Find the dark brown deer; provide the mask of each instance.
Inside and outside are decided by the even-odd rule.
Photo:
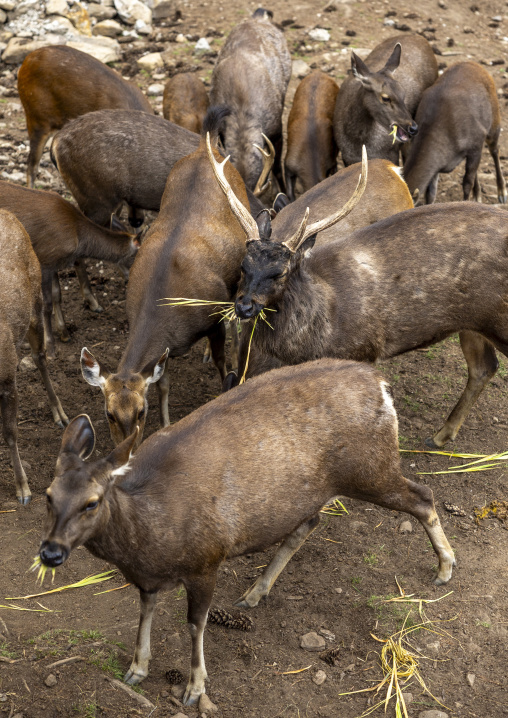
[[[41,266],[46,346],[50,358],[55,356],[54,338],[51,323],[52,308],[61,341],[69,341],[69,336],[62,313],[60,289],[57,274],[59,270],[72,266],[77,259],[92,258],[116,262],[132,258],[139,246],[134,234],[110,230],[96,225],[88,219],[75,207],[55,193],[29,189],[4,181],[0,181],[0,207],[13,213],[23,225],[28,234]],[[84,301],[94,312],[102,310],[91,290],[85,270],[83,275],[82,264],[76,266]]]
[[[503,209],[467,203],[450,203],[417,208],[382,220],[343,239],[312,249],[318,232],[341,220],[358,202],[366,182],[366,165],[358,189],[346,205],[324,219],[308,224],[309,208],[295,233],[271,237],[265,226],[261,234],[256,223],[239,206],[237,213],[248,239],[235,306],[239,319],[254,319],[266,307],[274,309],[269,318],[272,329],[259,320],[253,338],[253,345],[259,353],[273,356],[283,363],[294,364],[325,356],[372,362],[433,344],[458,331],[468,370],[467,386],[443,427],[427,443],[438,448],[455,437],[478,396],[497,370],[496,348],[508,357],[508,306],[504,300],[508,293],[508,255],[506,251],[506,215]],[[234,209],[235,199],[223,176],[223,167],[216,162],[216,175]]]
[[[162,118],[137,111],[106,110],[90,113],[71,122],[55,136],[51,149],[52,158],[64,181],[84,214],[99,225],[109,225],[111,215],[125,202],[130,208],[129,220],[132,226],[139,227],[143,220],[140,210],[159,210],[169,172],[177,161],[195,151],[200,143],[200,136]],[[250,192],[248,199],[255,214],[264,208],[261,202]]]
[[[435,583],[441,585],[451,578],[454,557],[435,510],[431,489],[402,477],[398,450],[397,419],[388,384],[373,368],[352,362],[322,360],[297,367],[288,367],[265,374],[204,405],[172,427],[161,430],[145,441],[132,459],[131,453],[137,439],[137,429],[107,457],[85,463],[94,448],[94,430],[87,415],[76,416],[64,433],[53,482],[46,492],[48,516],[39,554],[43,565],[56,568],[66,561],[72,550],[83,544],[92,554],[117,566],[140,591],[140,621],[133,661],[123,680],[136,685],[149,674],[151,624],[158,592],[183,584],[187,592],[189,629],[192,640],[191,671],[183,702],[188,705],[196,703],[205,689],[206,671],[203,652],[204,631],[220,564],[227,558],[265,549],[278,542],[282,542],[266,570],[235,604],[245,608],[257,606],[261,598],[267,596],[281,571],[319,523],[319,511],[329,500],[339,494],[411,514],[421,522],[438,556],[439,566]],[[237,440],[237,451],[231,451],[231,436]]]
[[[136,424],[140,425],[139,444],[142,436],[147,410],[146,394],[150,383],[157,382],[162,426],[169,425],[168,402],[169,378],[164,369],[167,357],[177,357],[185,354],[194,343],[205,336],[210,340],[213,359],[223,380],[225,376],[224,324],[211,307],[161,306],[160,299],[177,297],[229,301],[235,294],[240,274],[239,270],[244,251],[244,238],[242,229],[232,212],[226,199],[215,181],[203,138],[197,151],[177,163],[169,175],[159,215],[152,225],[137,255],[131,271],[127,288],[126,310],[129,323],[129,339],[115,373],[108,372],[85,348],[82,352],[81,364],[84,377],[91,385],[100,387],[105,397],[106,412],[113,440],[117,445],[133,432]],[[246,212],[250,216],[244,184],[235,168],[229,163],[228,179]],[[216,146],[223,110],[209,111],[203,132],[210,131]]]
[[[204,118],[209,107],[209,100],[207,91],[201,79],[194,73],[179,73],[168,80],[163,92],[163,118],[200,135]]]
[[[386,158],[398,165],[400,143],[407,143],[416,133],[418,128],[413,118],[424,90],[434,82],[439,74],[433,49],[424,38],[418,35],[400,35],[383,41],[371,52],[364,62],[352,52],[351,62],[353,75],[345,80],[337,97],[334,119],[335,140],[339,148],[345,165],[360,161],[362,145],[366,146],[369,158]],[[396,135],[391,136],[396,126]]]
[[[4,440],[8,445],[14,472],[17,500],[27,505],[32,497],[25,472],[21,463],[17,442],[17,419],[18,399],[16,383],[17,353],[26,335],[30,344],[33,359],[40,372],[48,397],[54,422],[61,427],[68,423],[67,417],[53,388],[47,367],[44,345],[44,334],[42,310],[41,277],[40,266],[25,229],[12,213],[0,209],[0,244],[2,259],[2,269],[0,277],[0,404]]]
[[[263,150],[266,136],[274,147],[274,172],[281,187],[282,183],[281,155],[282,151],[282,115],[285,96],[291,73],[291,61],[284,34],[271,23],[272,12],[258,8],[252,17],[233,28],[221,50],[213,72],[210,96],[212,105],[224,104],[231,108],[231,115],[227,118],[223,136],[225,150],[240,173],[248,189],[260,194],[267,189],[267,185],[258,182],[265,164]]]
[[[123,79],[119,73],[84,52],[62,45],[40,48],[28,54],[18,71],[18,92],[25,112],[30,144],[27,173],[27,185],[33,187],[40,159],[48,137],[72,119],[90,112],[103,109],[124,109],[141,110],[148,113],[154,112],[148,100],[136,85]]]
[[[506,203],[507,197],[505,182],[500,164],[498,144],[501,127],[501,118],[495,83],[487,70],[477,63],[470,61],[456,64],[445,71],[435,83],[424,92],[415,118],[419,128],[418,134],[412,143],[409,154],[404,166],[404,175],[412,194],[418,190],[417,205],[435,202],[439,172],[450,172],[465,159],[466,163],[463,181],[463,200],[469,200],[472,190],[475,201],[481,201],[481,190],[478,178],[478,172],[483,146],[486,142],[495,165],[498,199],[499,203]]]
[[[336,100],[339,89],[337,83],[330,77],[320,70],[315,70],[301,81],[296,90],[288,121],[287,150],[284,163],[284,175],[286,192],[291,202],[295,200],[295,185],[297,185],[299,195],[337,171],[337,148],[333,132],[333,119]]]

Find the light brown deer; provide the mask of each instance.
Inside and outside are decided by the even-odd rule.
[[[164,89],[163,98],[163,114],[164,118],[193,132],[200,134],[202,129],[202,124],[210,103],[205,85],[196,73],[179,73],[168,80]]]
[[[424,92],[415,118],[419,127],[418,135],[413,141],[404,168],[404,176],[412,194],[418,191],[416,205],[431,204],[436,198],[439,172],[450,172],[465,159],[466,164],[463,182],[463,200],[469,200],[472,190],[475,201],[481,201],[481,190],[478,178],[478,172],[483,146],[486,142],[495,165],[498,201],[505,204],[507,200],[506,186],[500,163],[498,143],[501,129],[501,118],[495,83],[488,71],[477,63],[470,61],[456,64],[446,70],[436,82]]]
[[[94,430],[86,414],[74,419],[64,433],[53,482],[47,490],[47,520],[39,555],[44,566],[57,567],[64,563],[74,549],[83,544],[92,554],[117,566],[140,591],[141,613],[134,658],[123,680],[136,685],[149,674],[151,624],[159,591],[183,585],[187,591],[189,629],[192,640],[191,671],[183,702],[188,705],[196,703],[205,689],[206,670],[203,649],[204,631],[219,568],[224,559],[264,549],[278,542],[282,542],[266,570],[235,604],[247,608],[258,606],[260,599],[268,595],[280,572],[318,524],[320,508],[338,494],[366,501],[397,511],[406,511],[421,522],[439,559],[436,584],[441,585],[451,578],[454,556],[436,515],[431,488],[403,478],[400,466],[397,419],[389,387],[383,377],[367,365],[335,360],[324,360],[272,371],[213,400],[169,428],[162,429],[144,442],[134,457],[130,456],[137,439],[137,429],[107,457],[85,463],[94,448]],[[235,437],[237,450],[231,452],[231,437]]]
[[[16,382],[16,372],[18,361],[17,353],[24,338],[28,337],[34,362],[39,370],[47,393],[54,421],[60,428],[69,422],[53,388],[47,367],[44,343],[40,266],[25,229],[12,213],[0,209],[0,251],[2,259],[0,265],[0,404],[2,419],[3,436],[9,448],[14,472],[17,500],[23,504],[29,504],[31,493],[26,475],[21,463],[17,442],[17,420],[18,398]]]
[[[44,147],[50,135],[65,125],[69,120],[93,111],[105,109],[130,109],[153,113],[150,103],[136,85],[123,79],[119,73],[88,54],[64,45],[58,45],[40,48],[28,54],[18,71],[18,92],[25,112],[30,144],[27,172],[27,185],[33,187],[37,170]]]

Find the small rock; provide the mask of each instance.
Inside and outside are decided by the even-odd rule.
[[[7,11],[13,11],[16,5],[16,0],[0,0],[0,9]]]
[[[466,675],[466,679],[468,683],[471,688],[474,686],[475,679],[476,677],[474,673],[469,673]]]
[[[292,63],[292,77],[302,78],[309,74],[311,70],[310,66],[303,60],[294,60]]]
[[[343,591],[343,589],[339,587],[337,587],[333,590],[338,594],[341,594]]]
[[[157,83],[149,86],[147,91],[148,95],[162,95],[164,91],[164,85],[159,83]]]
[[[142,20],[148,27],[152,22],[152,11],[140,0],[114,0],[114,5],[121,19],[126,23],[134,26],[137,20]]]
[[[109,37],[115,37],[121,34],[123,29],[121,25],[114,20],[107,19],[97,23],[93,28],[92,33],[97,36],[98,35]]]
[[[442,1],[444,0],[438,0],[438,6],[442,9],[447,9],[447,6],[445,2]]]
[[[349,672],[353,672],[355,668],[355,663],[348,665],[345,670]]]
[[[502,22],[503,18],[502,16],[498,15],[491,18],[491,20],[495,22]]]
[[[413,529],[411,522],[407,520],[401,523],[399,527],[399,532],[403,534],[410,533],[412,533]]]
[[[99,21],[108,20],[113,18],[117,15],[115,8],[111,7],[107,7],[103,5],[96,3],[90,3],[88,6],[88,13],[90,17],[95,17]]]
[[[175,0],[152,0],[152,14],[153,18],[157,20],[165,18],[171,17],[175,14],[176,10],[175,4]]]
[[[319,635],[323,636],[325,639],[331,642],[335,641],[336,637],[335,634],[327,630],[328,629],[321,628],[319,631]]]
[[[204,692],[200,697],[199,702],[199,711],[201,712],[214,714],[218,712],[218,708],[209,698]]]
[[[365,533],[369,532],[369,527],[367,523],[366,522],[354,520],[349,523],[350,528],[354,531],[358,531],[362,533]],[[356,53],[356,48],[355,50],[355,55]]]
[[[319,686],[323,684],[325,681],[327,677],[326,673],[322,670],[318,670],[312,678],[312,680],[315,684]]]
[[[67,0],[47,0],[46,5],[46,15],[60,15],[65,17],[69,13],[69,8]]]
[[[426,652],[430,653],[432,656],[436,656],[439,654],[440,648],[440,641],[433,641],[435,642],[430,642],[426,644]]]
[[[96,37],[87,37],[80,35],[78,40],[74,40],[67,42],[67,46],[84,52],[90,55],[104,63],[116,62],[121,59],[121,51],[120,46],[117,41],[112,38],[103,36]]]
[[[134,28],[136,32],[143,35],[147,35],[151,34],[152,30],[152,25],[147,23],[143,20],[142,19],[138,19],[135,23]]]
[[[179,712],[172,717],[174,718],[187,718],[186,714]]]
[[[37,368],[31,356],[24,356],[19,363],[19,369],[22,371],[33,371]]]
[[[300,637],[300,647],[305,650],[315,652],[322,651],[326,647],[326,643],[325,639],[321,636],[319,636],[316,632],[312,631]]]
[[[209,52],[211,49],[210,45],[207,39],[203,37],[202,36],[197,42],[194,48],[194,53]]]
[[[185,692],[186,688],[185,685],[181,684],[183,685],[172,685],[170,691],[172,696],[180,700],[183,696]]]
[[[51,18],[43,23],[44,29],[48,32],[60,35],[72,34],[75,33],[75,28],[71,21],[64,17],[56,16],[57,17]]]
[[[187,41],[185,37],[182,33],[178,33],[175,39],[175,41],[178,43],[183,43]]]
[[[466,34],[474,34],[474,32],[473,28],[467,26],[463,28],[463,32]]]
[[[55,686],[57,683],[57,679],[55,675],[51,673],[50,673],[46,678],[44,682],[46,686],[51,687]]]
[[[308,35],[312,39],[316,41],[326,42],[330,40],[330,33],[326,29],[320,28],[316,28],[309,31]]]
[[[32,466],[31,465],[28,461],[22,460],[21,459],[21,464],[23,469],[26,471],[31,471]]]
[[[140,68],[148,71],[152,71],[156,68],[163,67],[164,63],[160,52],[156,52],[154,53],[150,53],[141,57],[137,61],[137,63]]]
[[[408,692],[409,693],[403,693],[403,697],[406,705],[407,707],[413,702],[414,698],[413,694]]]
[[[18,713],[14,714],[15,715],[11,717],[13,718],[24,718],[24,714],[22,713]]]
[[[418,714],[418,718],[448,718],[448,714],[442,711],[438,710],[427,710],[429,711],[424,711]]]

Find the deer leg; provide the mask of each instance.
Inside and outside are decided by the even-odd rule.
[[[235,606],[246,608],[258,606],[260,599],[268,595],[274,583],[291,558],[296,553],[319,523],[319,513],[303,523],[283,541],[269,565],[252,586],[235,602]]]
[[[182,701],[186,705],[192,705],[197,703],[201,694],[205,693],[205,682],[207,675],[204,657],[203,644],[204,631],[216,581],[216,572],[207,575],[198,577],[192,580],[186,580],[185,585],[187,591],[188,607],[187,621],[192,643],[191,656],[191,668],[189,680]]]
[[[438,185],[439,174],[437,172],[436,174],[429,183],[426,191],[425,198],[426,204],[430,204],[434,203],[436,198]]]
[[[221,382],[224,381],[226,374],[225,349],[225,342],[226,332],[224,322],[219,322],[212,327],[208,334],[208,338],[210,342],[210,347],[212,356],[214,363],[218,370],[221,378]]]
[[[169,426],[170,424],[168,401],[169,393],[169,387],[170,383],[168,361],[166,364],[163,374],[157,383],[156,383],[159,401],[160,422],[162,427]]]
[[[44,333],[42,315],[42,309],[38,301],[35,306],[34,317],[31,322],[28,332],[28,340],[30,344],[33,359],[41,375],[44,386],[48,395],[50,406],[54,421],[59,427],[64,428],[69,422],[67,417],[55,392],[48,371],[46,357],[46,353],[44,347]]]
[[[61,305],[61,289],[57,271],[54,271],[52,278],[52,303],[56,326],[59,333],[60,341],[65,342],[70,341],[70,336],[66,327]]]
[[[35,178],[43,151],[50,133],[40,129],[29,131],[29,136],[30,146],[27,164],[27,186],[30,188],[34,188]]]
[[[463,200],[469,200],[472,189],[476,181],[479,185],[477,178],[477,173],[481,158],[481,149],[480,152],[476,152],[466,155],[466,163],[465,172],[463,180]]]
[[[144,214],[143,210],[132,206],[128,204],[128,218],[129,224],[133,227],[137,229],[143,224],[144,220]]]
[[[477,172],[474,179],[473,190],[473,197],[476,202],[482,203],[481,192],[481,188],[478,177],[478,172]]]
[[[208,363],[212,361],[212,358],[210,341],[207,337],[205,340],[206,344],[205,345],[205,349],[203,355],[203,363]]]
[[[157,592],[148,593],[140,589],[140,619],[139,623],[134,657],[130,667],[123,679],[125,683],[132,685],[136,685],[148,676],[149,669],[149,661],[151,657],[150,648],[150,639],[151,627],[155,605],[157,600]]]
[[[285,193],[292,203],[295,199],[294,189],[296,178],[296,174],[285,165],[285,184],[284,182],[285,189]]]
[[[55,358],[55,345],[52,324],[52,310],[53,306],[52,289],[52,272],[44,269],[42,271],[42,279],[41,283],[42,287],[43,307],[43,323],[46,349],[48,358],[53,359]]]
[[[506,185],[499,159],[498,141],[499,135],[499,128],[493,137],[487,137],[486,142],[495,166],[497,188],[498,194],[498,199],[499,203],[506,203],[508,198],[507,197]]]
[[[87,273],[85,263],[83,259],[80,259],[75,261],[75,270],[80,284],[80,288],[85,307],[89,308],[92,311],[99,313],[103,311],[103,309],[92,292]]]
[[[474,404],[486,385],[497,371],[498,363],[494,347],[490,342],[475,332],[465,331],[459,333],[461,346],[468,368],[468,379],[466,388],[441,429],[433,437],[426,440],[426,445],[432,448],[440,448],[448,441],[455,438],[463,422]]]
[[[231,364],[234,371],[238,371],[239,353],[239,340],[238,327],[237,322],[234,320],[229,322],[229,327],[231,339],[230,351],[231,355]]]
[[[3,426],[3,436],[5,441],[9,448],[14,474],[17,500],[24,505],[28,504],[31,499],[31,493],[25,472],[21,464],[17,442],[18,434],[17,420],[18,398],[15,377],[4,381],[0,384],[0,403]],[[12,347],[13,356],[11,358],[14,363],[13,367],[16,367],[17,359],[14,348]]]

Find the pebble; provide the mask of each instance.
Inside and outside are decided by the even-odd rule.
[[[309,74],[311,70],[310,66],[303,60],[294,60],[292,63],[292,77],[302,78]]]
[[[326,42],[330,40],[330,33],[326,29],[320,28],[316,28],[309,31],[309,37],[315,41]]]
[[[333,590],[338,594],[339,594],[343,593],[343,589],[339,587],[337,587]]]
[[[418,714],[418,718],[448,718],[448,714],[442,711],[438,710],[427,710],[429,711],[424,711]]]
[[[407,520],[401,523],[399,527],[399,532],[403,534],[410,533],[412,533],[413,529],[411,522]]]
[[[335,634],[327,630],[328,629],[321,628],[319,631],[319,635],[323,636],[325,639],[331,642],[335,641],[336,637]]]
[[[179,712],[172,717],[174,718],[187,718],[186,714]]]
[[[150,71],[156,68],[163,67],[164,63],[160,52],[156,52],[154,53],[150,53],[141,57],[137,61],[137,63],[140,68],[145,70]]]
[[[199,711],[201,712],[214,714],[218,712],[218,708],[210,699],[204,692],[200,697],[199,702]]]
[[[46,686],[51,687],[55,686],[57,683],[57,679],[55,675],[51,673],[50,673],[46,678],[44,682]]]
[[[327,677],[326,673],[322,670],[318,670],[312,678],[312,681],[318,686],[322,685],[325,681]]]
[[[164,91],[164,85],[159,83],[157,83],[149,86],[147,91],[148,95],[162,95]]]
[[[320,636],[314,631],[300,636],[300,647],[305,650],[315,652],[322,651],[326,646],[326,642],[324,638]]]
[[[37,368],[31,356],[24,356],[19,363],[19,369],[22,371],[33,371]]]
[[[476,677],[474,673],[469,673],[466,675],[466,679],[470,687],[472,688],[474,685]]]
[[[203,52],[209,52],[211,49],[210,45],[207,39],[203,37],[197,41],[197,42],[194,48],[194,52],[196,53]]]
[[[440,641],[433,641],[435,642],[430,642],[426,644],[426,651],[434,656],[438,656],[440,649]]]

